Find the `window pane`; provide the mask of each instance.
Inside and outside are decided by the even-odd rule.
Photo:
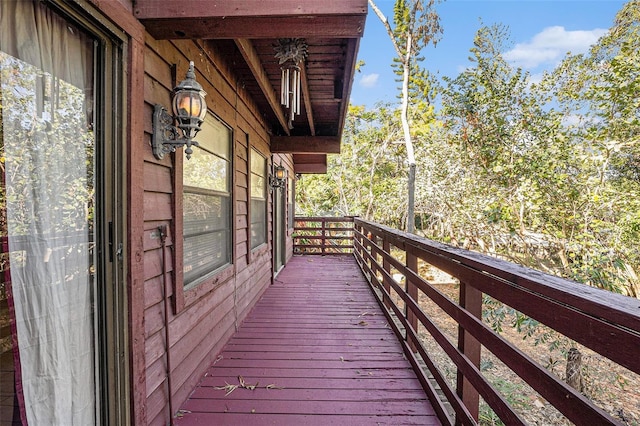
[[[189,283],[230,262],[230,223],[229,219],[230,203],[229,197],[192,194],[185,193],[184,200],[184,282]]]
[[[96,39],[46,7],[44,2],[20,1],[1,1],[0,6],[0,184],[0,235],[6,239],[0,254],[0,308],[0,424],[21,424],[19,411],[23,413],[27,424],[90,425],[99,423],[97,415],[100,409],[101,353],[95,343],[103,341],[108,327],[95,315],[106,302],[96,290],[98,284],[103,284],[107,265],[98,248],[104,244],[98,231],[105,222],[107,194],[97,189],[108,186],[109,165],[100,160],[99,152],[109,152],[110,142],[93,132],[94,88],[103,86],[94,81],[95,66],[103,56],[96,48]],[[98,116],[112,114],[96,104]],[[11,311],[5,292],[11,289]]]
[[[228,160],[230,157],[230,150],[231,130],[218,120],[209,115],[202,124],[201,129],[196,138],[201,148],[205,149],[210,152],[222,157]]]
[[[229,197],[185,193],[183,204],[183,233],[185,237],[229,228]]]
[[[183,246],[185,258],[183,267],[185,283],[190,283],[204,276],[210,272],[226,264],[230,263],[230,251],[226,243],[229,239],[229,229],[223,230],[191,237],[185,237]]]
[[[254,149],[252,149],[251,162],[251,172],[262,176],[266,176],[266,159]]]
[[[251,177],[251,197],[265,199],[265,177],[259,176],[252,174]]]
[[[251,219],[251,249],[255,248],[266,241],[266,201],[252,198]]]
[[[185,155],[183,170],[183,182],[185,186],[207,189],[223,192],[229,192],[229,161],[211,154],[206,151],[196,147],[191,159],[187,160]]]

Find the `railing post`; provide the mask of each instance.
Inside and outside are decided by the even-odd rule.
[[[383,269],[391,276],[391,265],[386,256],[382,254],[383,265]],[[388,239],[385,234],[382,238],[382,247],[384,252],[390,253],[390,244]],[[390,294],[390,290],[391,286],[383,276],[383,286],[386,292]],[[391,301],[386,299],[385,300],[385,305],[388,309],[390,307]],[[378,260],[376,255],[376,261]]]
[[[325,254],[326,236],[325,232],[326,222],[326,218],[322,218],[321,221],[321,254],[323,255]]]
[[[418,259],[409,246],[409,248],[406,252],[406,268],[412,271],[419,275],[418,270]],[[418,318],[408,306],[408,304],[405,304],[405,316],[409,325],[414,329],[416,335],[419,335],[418,330]],[[414,282],[405,276],[406,290],[409,296],[418,304],[418,289]],[[415,354],[417,351],[417,342],[408,339],[409,333],[405,332],[405,338],[408,342],[409,346]]]
[[[479,395],[477,391],[458,369],[457,378],[457,393],[472,416],[477,422],[479,417]],[[460,282],[459,304],[471,314],[478,318],[482,317],[482,292],[467,283]],[[481,346],[479,342],[459,324],[458,329],[458,347],[469,360],[472,363],[479,368],[481,355]],[[460,424],[457,420],[455,424]]]

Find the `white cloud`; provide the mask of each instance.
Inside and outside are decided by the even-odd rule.
[[[379,74],[373,73],[371,74],[367,74],[363,75],[359,82],[360,86],[367,88],[371,88],[376,86],[379,78]]]
[[[513,63],[513,65],[525,68],[535,68],[541,65],[556,65],[568,51],[574,54],[586,52],[596,41],[608,31],[604,29],[595,29],[587,31],[582,30],[570,31],[561,26],[553,26],[544,29],[533,37],[529,42],[523,43],[519,43],[511,50],[504,54],[504,58],[508,61]]]

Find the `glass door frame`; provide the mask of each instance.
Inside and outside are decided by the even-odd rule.
[[[273,238],[272,242],[273,246],[273,263],[274,277],[283,268],[286,262],[286,192],[286,186],[273,188],[273,215]]]

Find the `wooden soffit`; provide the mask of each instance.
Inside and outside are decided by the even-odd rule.
[[[295,173],[306,174],[323,174],[327,172],[327,154],[294,154],[293,156]]]
[[[136,0],[134,10],[135,17],[142,22],[149,33],[156,39],[175,39],[179,38],[202,39],[225,39],[246,38],[251,39],[289,37],[328,37],[359,38],[363,34],[367,10],[367,0],[168,0]]]
[[[336,136],[272,136],[271,141],[271,152],[277,153],[311,154],[316,153],[324,154],[329,153],[340,154],[340,138]]]

